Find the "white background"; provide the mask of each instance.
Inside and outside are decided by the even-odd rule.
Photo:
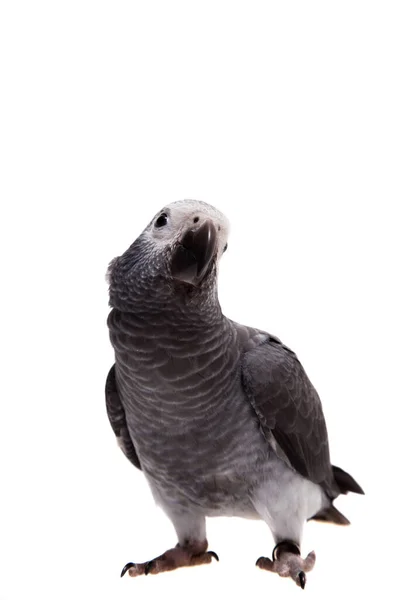
[[[366,496],[341,497],[336,504],[354,523],[348,529],[312,523],[306,527],[302,553],[315,549],[318,561],[305,590],[309,599],[398,592],[398,451],[399,227],[399,88],[399,18],[397,2],[211,2],[137,1],[19,2],[3,1],[0,10],[1,104],[1,343],[3,348],[1,386],[0,600],[133,598],[298,597],[303,593],[294,583],[254,568],[257,557],[271,554],[273,542],[264,523],[220,518],[208,522],[209,547],[219,554],[221,563],[152,577],[118,579],[124,562],[150,559],[176,543],[173,528],[155,505],[142,475],[132,467],[117,448],[105,414],[103,383],[114,358],[106,330],[107,288],[104,277],[109,260],[124,251],[163,204],[190,196],[214,204],[230,218],[232,233],[221,267],[220,296],[225,315],[274,333],[295,349],[321,396],[330,433],[332,461],[349,471],[365,488]]]

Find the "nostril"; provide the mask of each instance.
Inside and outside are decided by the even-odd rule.
[[[197,223],[199,221],[199,217],[197,216],[196,216],[193,221],[195,223]]]

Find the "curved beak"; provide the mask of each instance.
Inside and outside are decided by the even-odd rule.
[[[205,275],[210,264],[214,256],[217,242],[217,232],[215,226],[210,220],[206,220],[199,228],[188,230],[183,236],[173,253],[171,265],[171,272],[173,277],[180,281],[194,285],[199,284]]]

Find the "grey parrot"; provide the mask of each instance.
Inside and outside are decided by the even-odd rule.
[[[239,324],[224,316],[218,300],[217,277],[220,259],[227,248],[228,221],[217,209],[201,201],[187,200],[172,203],[162,209],[125,253],[111,262],[107,273],[111,311],[108,318],[110,339],[115,352],[115,361],[106,380],[106,407],[111,426],[123,453],[145,476],[155,500],[170,519],[177,533],[178,545],[146,563],[129,562],[121,571],[132,576],[154,574],[184,566],[205,564],[219,558],[215,552],[207,551],[206,516],[235,516],[265,520],[275,541],[272,558],[260,557],[256,563],[258,567],[293,579],[302,589],[315,562],[315,553],[311,551],[304,560],[299,549],[306,520],[313,519],[344,525],[350,522],[333,506],[333,499],[347,491],[363,494],[363,490],[349,474],[331,464],[327,431],[320,399],[295,354],[276,337],[261,330]]]

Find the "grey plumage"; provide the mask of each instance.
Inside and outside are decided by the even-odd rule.
[[[111,312],[108,319],[111,342],[115,350],[115,363],[108,376],[106,387],[107,412],[114,432],[127,458],[144,472],[155,498],[174,524],[181,547],[189,540],[205,541],[205,516],[232,515],[264,519],[270,527],[277,543],[288,539],[299,545],[304,522],[312,517],[343,523],[348,522],[332,505],[332,499],[348,491],[363,492],[350,475],[331,466],[327,432],[320,399],[295,354],[276,338],[262,331],[235,323],[222,314],[217,295],[217,267],[227,241],[228,225],[224,216],[211,206],[197,201],[181,201],[164,208],[125,253],[110,263],[109,274]]]

